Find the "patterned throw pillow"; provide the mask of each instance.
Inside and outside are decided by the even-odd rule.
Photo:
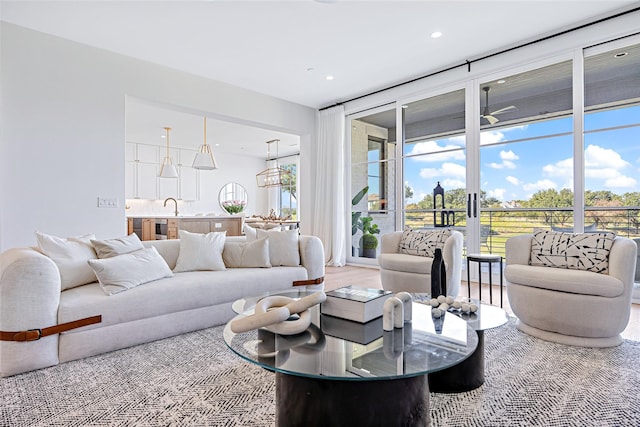
[[[434,257],[436,248],[443,249],[446,240],[450,237],[451,233],[450,229],[443,229],[435,231],[431,230],[420,230],[404,229],[402,237],[399,246],[399,252],[405,254],[429,257]]]
[[[608,257],[616,234],[610,232],[588,233],[570,233],[547,231],[534,232],[531,249],[531,265],[538,266],[573,269],[591,271],[599,273],[608,274]]]

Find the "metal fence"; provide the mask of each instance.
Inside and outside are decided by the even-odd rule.
[[[517,235],[531,233],[541,230],[573,231],[573,208],[486,208],[479,211],[481,227],[480,233],[481,243],[481,253],[491,253],[505,256],[505,243],[508,238]],[[640,237],[640,207],[585,207],[584,232],[594,232],[605,231],[614,232],[618,235],[631,238]],[[430,228],[441,224],[442,217],[439,210],[405,211],[405,225],[414,228]],[[449,225],[458,228],[465,236],[465,253],[466,251],[466,210],[448,210]]]

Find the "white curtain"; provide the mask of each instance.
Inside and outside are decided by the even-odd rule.
[[[345,122],[343,106],[336,106],[318,112],[316,117],[317,127],[317,139],[313,150],[316,160],[315,192],[312,233],[320,238],[323,242],[327,264],[331,266],[342,266],[346,264],[345,235],[346,224],[345,217]]]

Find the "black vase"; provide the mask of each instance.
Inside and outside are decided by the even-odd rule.
[[[434,257],[431,269],[431,297],[435,298],[440,295],[446,295],[446,277],[445,264],[442,255],[442,250],[436,247]]]

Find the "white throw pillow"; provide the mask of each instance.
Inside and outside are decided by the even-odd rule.
[[[137,234],[133,233],[127,236],[105,240],[90,240],[97,255],[101,259],[108,258],[133,252],[144,249],[144,247]]]
[[[280,231],[270,230],[268,231],[257,229],[257,239],[268,238],[269,240],[269,246],[270,262],[272,266],[300,266],[300,258],[298,240],[298,230],[286,230]]]
[[[53,260],[59,270],[61,278],[61,290],[68,289],[96,281],[96,277],[92,269],[88,266],[87,261],[91,259],[96,259],[96,254],[90,241],[96,237],[92,234],[76,237],[62,238],[39,232],[35,232],[36,239],[41,252]]]
[[[264,238],[259,240],[244,242],[228,242],[224,244],[223,259],[227,268],[271,268],[268,239]]]
[[[206,234],[192,233],[183,230],[179,230],[180,244],[180,249],[174,272],[180,272],[206,270],[226,270],[222,257],[226,236],[226,232],[211,232]]]
[[[435,249],[439,248],[443,249],[446,241],[451,235],[451,231],[448,229],[434,230],[420,230],[404,229],[399,246],[399,253],[420,256],[431,257],[435,257]]]
[[[531,265],[591,271],[599,273],[608,274],[608,259],[616,234],[611,232],[583,233],[569,233],[544,230],[534,233],[531,246]]]
[[[89,260],[88,265],[92,268],[96,275],[101,287],[107,295],[112,295],[158,279],[174,276],[166,262],[153,246],[127,254],[120,255],[110,258]]]
[[[281,231],[282,227],[278,225],[271,224],[271,225],[268,224],[256,226],[252,226],[245,223],[243,229],[246,236],[247,240],[257,240],[258,238],[257,234],[257,230],[263,229],[261,230],[276,231]],[[258,225],[257,223],[253,225]]]

